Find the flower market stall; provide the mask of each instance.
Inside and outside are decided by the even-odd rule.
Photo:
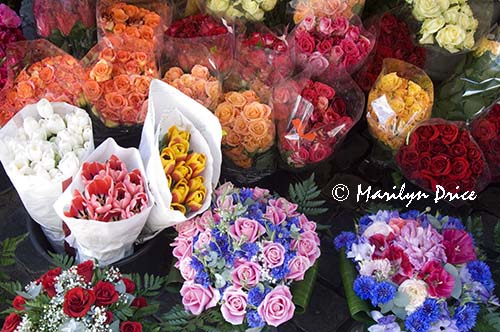
[[[9,0],[0,2],[0,332],[210,332],[215,331],[348,332],[500,332],[500,223],[500,78],[500,2],[492,0]]]

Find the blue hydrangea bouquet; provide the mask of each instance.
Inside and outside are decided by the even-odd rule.
[[[479,317],[494,311],[499,307],[499,300],[494,294],[494,284],[491,271],[486,263],[478,259],[473,237],[465,228],[460,219],[451,217],[411,211],[404,213],[396,211],[378,211],[375,215],[364,215],[355,226],[356,232],[343,232],[334,239],[335,248],[341,251],[341,273],[351,314],[355,319],[371,323],[368,332],[439,332],[495,331],[484,327],[484,322],[479,322]]]

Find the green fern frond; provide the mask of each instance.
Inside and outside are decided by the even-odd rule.
[[[465,224],[467,231],[471,233],[472,234],[476,244],[478,247],[482,247],[483,233],[484,229],[483,224],[481,217],[482,216],[477,216],[473,217],[469,216]]]
[[[5,239],[1,242],[0,247],[0,266],[4,267],[13,265],[16,263],[15,258],[15,252],[19,244],[26,238],[28,234],[27,233],[19,236]]]
[[[20,282],[18,281],[12,281],[10,282],[0,282],[0,289],[1,289],[9,294],[13,297],[15,297],[16,296],[18,291],[22,291],[23,288]]]
[[[298,211],[305,214],[310,216],[323,214],[329,210],[320,206],[325,205],[325,200],[320,200],[316,199],[321,195],[321,191],[316,184],[314,178],[314,172],[309,178],[303,181],[293,184],[289,184],[289,195],[290,201],[298,205]]]
[[[480,332],[500,332],[500,312],[494,312],[490,313],[485,313],[479,316],[477,322],[476,326],[474,328],[475,331]]]
[[[55,267],[59,267],[63,269],[64,270],[66,270],[70,268],[74,265],[75,261],[73,257],[66,255],[63,254],[49,253],[52,259],[52,262]]]

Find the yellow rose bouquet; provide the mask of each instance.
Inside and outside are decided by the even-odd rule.
[[[392,150],[396,150],[404,143],[409,132],[421,122],[430,118],[434,98],[432,81],[422,69],[400,60],[388,58],[384,60],[382,71],[369,94],[367,115],[368,127],[371,134],[382,143]]]

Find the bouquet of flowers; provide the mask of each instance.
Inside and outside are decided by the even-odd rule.
[[[374,24],[377,28],[377,37],[374,50],[363,67],[354,76],[355,80],[359,85],[363,91],[368,92],[370,91],[382,70],[384,58],[395,58],[412,64],[422,69],[426,62],[426,52],[425,48],[414,45],[413,39],[408,24],[403,20],[391,13],[384,13]]]
[[[219,102],[222,92],[222,84],[215,76],[211,75],[209,70],[207,67],[200,65],[194,65],[189,73],[184,73],[181,67],[172,67],[168,69],[163,78],[163,81],[178,89],[179,90],[189,97],[195,100],[212,111],[214,111]]]
[[[32,41],[20,41],[9,45],[7,51],[7,61],[9,73],[9,81],[0,93],[0,126],[4,125],[15,114],[27,105],[35,103],[44,98],[52,102],[66,102],[73,105],[77,105],[82,92],[81,81],[83,74],[83,69],[76,60],[46,40],[41,39]]]
[[[201,65],[210,69],[213,75],[218,76],[219,74],[224,76],[231,68],[231,62],[233,55],[233,30],[225,22],[214,18],[206,14],[196,14],[178,20],[171,25],[165,33],[164,42],[165,53],[167,56],[167,62],[172,66],[179,66],[186,72],[190,72],[195,65]]]
[[[491,172],[492,179],[497,182],[500,178],[500,104],[496,103],[490,107],[490,108],[474,119],[470,125],[471,134],[483,152]]]
[[[354,15],[361,16],[365,4],[365,0],[329,0],[325,1],[321,0],[293,0],[289,2],[294,11],[293,19],[295,24],[299,24],[302,20],[308,16],[324,17],[335,18],[341,16],[345,17],[349,19]]]
[[[151,276],[152,282],[143,283],[141,277],[134,275],[129,278],[124,275],[115,267],[103,268],[96,266],[94,262],[90,260],[64,269],[59,267],[47,272],[38,279],[28,284],[24,290],[18,289],[18,295],[13,299],[10,313],[5,320],[1,330],[7,332],[43,332],[66,331],[138,332],[142,331],[145,317],[155,312],[154,306],[147,297],[155,296],[163,283],[163,279]]]
[[[287,91],[293,98],[288,97],[283,104],[283,89],[297,87],[298,83],[294,81],[285,83],[285,86],[278,87],[275,91],[274,105],[277,110],[277,126],[279,150],[283,159],[289,167],[300,168],[313,165],[325,160],[332,156],[335,149],[360,118],[364,109],[365,101],[364,95],[357,85],[347,76],[329,80],[318,78],[314,78],[305,82],[305,86],[298,93]]]
[[[433,84],[431,80],[422,69],[400,60],[394,59],[385,59],[382,71],[370,92],[368,99],[368,108],[367,115],[368,127],[371,134],[381,142],[392,150],[397,150],[405,141],[409,132],[417,125],[421,122],[431,117],[433,98]]]
[[[214,0],[208,0],[206,3],[206,7],[207,11],[216,16],[222,17],[230,21],[233,21],[237,19],[245,19],[249,21],[263,21],[267,12],[271,12],[277,5],[277,0],[265,0],[261,1],[249,0],[236,1]]]
[[[141,141],[139,148],[146,170],[149,183],[155,202],[143,233],[145,237],[155,236],[161,230],[192,218],[200,214],[210,207],[212,190],[219,180],[222,155],[220,148],[222,132],[220,125],[216,117],[208,110],[198,103],[167,84],[158,80],[154,80],[151,85],[149,110],[143,129]]]
[[[295,29],[291,35],[294,55],[296,63],[303,68],[309,68],[319,75],[329,66],[339,69],[345,69],[348,73],[353,73],[358,70],[367,58],[374,46],[375,42],[375,35],[364,29],[361,21],[357,16],[350,20],[342,16],[335,18],[307,16]]]
[[[313,266],[320,255],[319,240],[314,222],[308,220],[306,216],[295,211],[298,206],[283,199],[271,196],[267,190],[258,188],[236,188],[229,182],[216,189],[214,200],[214,208],[200,216],[176,227],[179,233],[173,244],[173,254],[178,260],[176,265],[185,281],[181,290],[182,301],[185,309],[195,315],[199,315],[210,309],[220,311],[226,323],[260,331],[265,325],[278,326],[293,318],[295,307],[289,285],[295,281],[303,280],[307,270]]]
[[[342,249],[341,265],[344,287],[349,290],[348,303],[351,308],[361,300],[368,300],[376,311],[370,312],[375,323],[368,329],[370,332],[383,331],[399,332],[403,330],[410,332],[453,331],[474,331],[478,314],[481,309],[495,309],[494,284],[491,271],[486,263],[478,259],[473,239],[459,219],[450,216],[432,215],[415,211],[400,213],[396,211],[379,211],[373,215],[366,215],[359,220],[356,233],[343,232],[334,240],[337,250]],[[352,267],[352,274],[349,260],[353,261],[356,268]],[[361,304],[369,311],[367,304]]]
[[[143,165],[137,149],[125,149],[118,146],[113,139],[109,138],[104,142],[88,157],[70,185],[53,205],[55,211],[67,226],[70,233],[65,239],[67,243],[77,251],[77,261],[81,262],[88,259],[98,259],[101,264],[108,265],[117,261],[133,253],[133,245],[143,228],[154,202],[148,188]]]
[[[144,52],[117,48],[105,41],[100,41],[87,55],[82,61],[85,71],[83,77],[83,94],[84,104],[91,109],[91,113],[102,121],[104,125],[109,128],[120,126],[131,126],[143,123],[147,112],[147,98],[151,79],[158,76],[158,72],[153,54]]]
[[[469,132],[462,123],[445,121],[440,119],[436,119],[422,123],[411,132],[405,145],[401,146],[395,158],[405,177],[427,190],[436,192],[438,184],[448,193],[480,192],[488,183],[490,179],[490,173],[482,152],[478,145],[471,136]]]
[[[467,57],[456,69],[454,75],[447,80],[439,89],[436,94],[436,100],[433,112],[434,116],[452,120],[469,120],[490,106],[496,100],[500,97],[500,29],[497,28],[493,34],[483,38],[480,42],[477,49],[472,53],[467,55]]]
[[[25,39],[22,32],[19,28],[21,24],[21,20],[19,16],[11,9],[5,4],[0,4],[0,91],[4,87],[7,82],[8,75],[6,59],[6,48],[9,43]]]
[[[51,103],[43,99],[35,105],[28,105],[0,130],[0,159],[11,181],[14,185],[27,211],[34,220],[41,225],[42,229],[49,241],[56,250],[61,251],[64,235],[61,222],[52,207],[79,169],[81,161],[85,159],[94,149],[93,135],[90,118],[84,110],[64,103]]]

